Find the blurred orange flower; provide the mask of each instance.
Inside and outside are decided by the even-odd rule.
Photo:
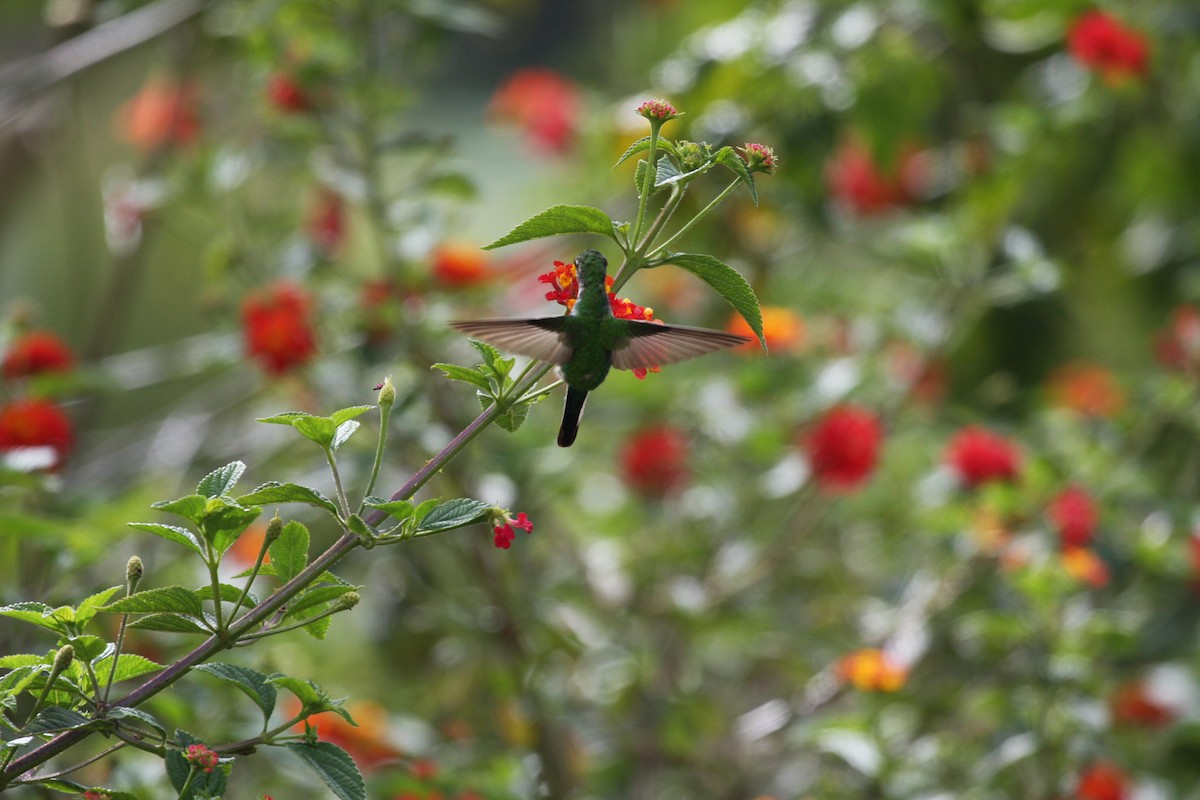
[[[1107,585],[1110,579],[1109,569],[1103,560],[1092,550],[1084,547],[1067,547],[1061,554],[1062,564],[1067,573],[1077,580],[1090,585],[1094,588],[1101,588]]]
[[[494,275],[494,271],[490,268],[487,256],[477,247],[459,243],[445,243],[436,248],[432,255],[432,273],[436,282],[445,288],[459,288],[477,285],[488,282]]]
[[[175,81],[164,77],[153,77],[144,84],[137,94],[118,109],[116,123],[119,134],[136,147],[146,151],[169,145],[184,146],[197,140],[200,130],[200,121],[197,109],[197,95],[194,85]]]
[[[896,663],[881,650],[872,648],[858,650],[845,656],[838,662],[837,673],[839,678],[863,691],[894,692],[904,687],[908,677],[908,669]]]
[[[1075,411],[1084,415],[1100,418],[1111,418],[1123,409],[1126,399],[1112,372],[1103,367],[1085,362],[1072,362],[1056,369],[1047,380],[1047,390],[1050,405]]]
[[[770,352],[782,353],[796,351],[804,347],[807,340],[807,330],[804,320],[796,313],[787,307],[762,305],[763,331]],[[761,346],[749,325],[741,315],[735,312],[730,317],[726,327],[727,332],[749,337],[751,341],[737,346],[734,350],[745,353],[762,353]]]
[[[308,717],[308,722],[316,728],[319,739],[339,746],[349,753],[363,772],[371,771],[397,759],[403,755],[402,751],[391,743],[388,738],[389,717],[385,708],[376,702],[365,700],[346,705],[346,709],[357,723],[357,728],[335,712],[325,712]],[[299,701],[294,701],[289,709],[292,715],[299,712]],[[304,725],[303,721],[295,726],[295,730],[303,733]]]

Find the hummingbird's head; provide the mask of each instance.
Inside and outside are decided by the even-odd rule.
[[[607,261],[601,253],[589,248],[578,255],[574,262],[577,270],[577,275],[581,285],[603,285],[607,271]]]

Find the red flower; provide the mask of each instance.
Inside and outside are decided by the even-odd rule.
[[[688,441],[684,433],[674,427],[658,427],[641,430],[626,442],[622,448],[619,457],[623,479],[627,485],[642,495],[650,497],[662,497],[686,483],[689,452]]]
[[[1073,485],[1061,492],[1051,503],[1048,510],[1048,515],[1057,529],[1064,548],[1081,547],[1089,543],[1094,537],[1099,515],[1095,502],[1081,487]]]
[[[1053,406],[1072,410],[1084,415],[1099,418],[1111,418],[1121,410],[1126,402],[1124,394],[1110,371],[1100,366],[1082,362],[1073,362],[1064,365],[1055,370],[1050,377],[1047,386],[1050,402]]]
[[[742,147],[743,157],[749,172],[763,172],[770,174],[776,172],[778,161],[772,149],[762,144],[748,142]]]
[[[202,744],[191,744],[186,749],[186,760],[206,773],[211,773],[219,762],[219,757],[217,753]]]
[[[635,109],[635,113],[644,117],[649,120],[665,122],[676,117],[678,113],[674,106],[668,101],[660,99],[646,100]]]
[[[1126,26],[1115,17],[1103,11],[1093,9],[1086,12],[1076,19],[1066,35],[1070,54],[1084,66],[1100,73],[1103,79],[1110,84],[1118,83],[1130,78],[1140,77],[1146,74],[1149,51],[1148,43],[1142,34]]]
[[[31,448],[52,448],[55,458],[49,467],[57,467],[73,446],[73,431],[69,418],[54,404],[38,399],[26,399],[15,401],[0,409],[0,453]]]
[[[268,79],[266,87],[267,96],[271,103],[280,111],[286,113],[302,113],[312,110],[313,106],[311,99],[304,89],[291,74],[284,72],[278,72],[271,75]]]
[[[1113,716],[1118,722],[1155,727],[1166,725],[1175,718],[1174,711],[1168,706],[1151,696],[1144,681],[1136,680],[1121,684],[1114,692],[1110,700]]]
[[[535,67],[519,70],[507,79],[493,94],[489,107],[489,114],[497,119],[513,122],[524,130],[530,142],[539,149],[550,152],[564,152],[572,145],[576,131],[576,122],[579,112],[579,90],[574,84],[549,69]]]
[[[410,774],[418,780],[428,781],[437,776],[438,772],[438,768],[436,762],[430,759],[414,759],[408,766]]]
[[[1129,795],[1129,785],[1125,773],[1114,764],[1104,761],[1096,761],[1081,773],[1075,795],[1078,800],[1125,800]]]
[[[967,486],[973,488],[991,480],[1013,481],[1018,475],[1020,466],[1020,455],[1015,445],[1008,439],[979,426],[966,426],[952,438],[945,452],[945,459]]]
[[[142,150],[150,150],[169,145],[187,146],[198,137],[200,129],[195,88],[191,84],[181,83],[158,76],[149,80],[136,95],[117,110],[117,130],[130,143]]]
[[[432,255],[432,270],[435,280],[442,286],[448,288],[461,288],[485,283],[493,277],[493,273],[488,264],[488,259],[482,251],[475,247],[449,242],[438,247]]]
[[[345,239],[346,227],[344,201],[339,194],[330,189],[322,187],[318,192],[305,222],[305,229],[312,242],[328,257],[336,253]]]
[[[22,335],[14,341],[4,355],[0,370],[5,378],[12,379],[32,376],[40,374],[69,371],[74,365],[74,355],[56,334],[48,331],[32,331]]]
[[[891,170],[885,171],[878,167],[866,145],[855,137],[845,141],[827,163],[825,172],[826,186],[836,201],[854,213],[863,216],[878,215],[909,203],[919,182],[918,164],[911,149],[905,151]]]
[[[807,451],[812,472],[821,488],[833,491],[850,491],[862,485],[876,467],[883,430],[878,418],[866,409],[851,405],[842,405],[828,410],[805,438],[804,445]]]
[[[246,298],[243,304],[242,315],[244,342],[247,355],[258,360],[267,373],[278,375],[307,362],[316,352],[316,342],[311,320],[311,298],[300,286],[286,282],[280,282]]]
[[[494,546],[500,549],[509,549],[515,538],[514,526],[523,529],[527,534],[531,534],[533,529],[533,522],[526,516],[525,512],[520,512],[516,518],[507,518],[499,524],[493,527],[494,540]]]
[[[1182,371],[1195,371],[1200,362],[1200,310],[1191,305],[1184,305],[1176,308],[1172,313],[1169,325],[1163,330],[1159,332],[1156,341],[1156,359],[1166,366]]]

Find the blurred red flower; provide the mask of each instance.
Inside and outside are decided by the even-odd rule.
[[[851,684],[862,691],[892,692],[900,690],[907,682],[908,670],[897,663],[881,650],[872,648],[855,651],[841,658],[837,666],[837,674],[840,680]]]
[[[1168,326],[1159,332],[1156,338],[1156,357],[1159,362],[1168,367],[1183,371],[1194,371],[1200,363],[1200,310],[1191,305],[1182,305],[1173,310]]]
[[[1152,727],[1162,726],[1170,723],[1175,717],[1174,711],[1167,705],[1152,697],[1144,681],[1136,680],[1124,683],[1117,687],[1110,699],[1110,704],[1114,718],[1119,722]]]
[[[826,163],[825,179],[828,190],[838,203],[857,215],[864,216],[879,215],[911,202],[920,179],[918,162],[911,147],[905,150],[891,169],[885,171],[877,165],[867,145],[857,138],[848,138]]]
[[[549,152],[560,153],[569,149],[574,140],[580,104],[580,93],[577,86],[554,71],[539,66],[518,70],[498,87],[489,104],[489,114],[495,119],[514,123],[524,131],[528,139],[537,149]]]
[[[200,130],[196,89],[191,83],[180,83],[164,77],[154,77],[147,81],[135,96],[122,105],[117,112],[116,122],[118,131],[125,140],[142,150],[151,150],[170,145],[184,146],[193,143],[198,137]]]
[[[244,342],[247,355],[257,360],[268,373],[277,375],[304,364],[316,353],[316,341],[311,319],[311,297],[299,286],[284,280],[247,297],[243,303],[242,314]]]
[[[11,379],[27,377],[45,373],[66,372],[73,368],[75,360],[71,351],[56,334],[48,331],[29,331],[13,341],[4,355],[0,370],[5,378]]]
[[[645,428],[637,432],[623,444],[619,454],[622,479],[632,489],[645,497],[662,497],[684,485],[688,476],[689,445],[686,435],[679,429],[668,426]]]
[[[1084,415],[1100,418],[1111,418],[1121,411],[1125,404],[1125,396],[1111,371],[1103,367],[1085,362],[1073,362],[1061,366],[1052,373],[1047,382],[1049,401],[1052,406],[1072,410]]]
[[[1075,795],[1078,800],[1126,800],[1129,796],[1129,784],[1125,773],[1118,766],[1106,761],[1097,761],[1085,769],[1080,775]]]
[[[764,338],[771,353],[778,353],[795,351],[804,347],[807,340],[807,330],[804,319],[790,308],[766,305],[761,308]],[[748,337],[751,341],[737,346],[734,350],[747,354],[762,353],[761,345],[749,325],[741,315],[736,312],[730,315],[726,328],[728,332]]]
[[[327,257],[334,255],[340,248],[346,236],[346,224],[345,203],[340,194],[326,187],[320,187],[310,207],[305,223],[306,233],[315,246]]]
[[[1147,71],[1149,51],[1149,45],[1143,34],[1127,26],[1115,17],[1097,8],[1085,12],[1073,22],[1067,34],[1068,47],[1072,56],[1084,66],[1099,73],[1106,82],[1113,84],[1145,75]]]
[[[949,442],[944,455],[945,461],[956,473],[962,482],[973,488],[991,480],[1012,481],[1019,475],[1021,457],[1017,447],[1008,439],[977,425],[963,427]]]
[[[805,436],[803,441],[814,477],[822,489],[836,491],[851,491],[864,484],[876,467],[883,433],[882,425],[872,412],[854,405],[841,405],[828,410]]]
[[[1064,548],[1082,547],[1090,542],[1094,537],[1099,515],[1096,505],[1088,493],[1078,486],[1071,485],[1054,498],[1048,509],[1047,514],[1057,530],[1062,544]]]
[[[494,275],[486,256],[478,247],[457,243],[445,243],[436,248],[432,255],[432,272],[437,284],[447,288],[461,288],[487,283]]]
[[[294,76],[286,72],[276,72],[268,78],[266,86],[266,93],[269,100],[274,107],[284,113],[302,113],[312,110],[313,106],[311,98]]]
[[[54,451],[55,461],[49,466],[56,469],[72,447],[74,438],[72,426],[67,416],[58,406],[42,399],[20,399],[0,408],[0,453],[29,448],[49,447]]]

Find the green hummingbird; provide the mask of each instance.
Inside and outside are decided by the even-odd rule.
[[[574,443],[588,393],[601,385],[612,367],[623,369],[644,369],[676,362],[750,341],[748,337],[710,329],[617,318],[613,314],[606,288],[607,260],[599,251],[589,249],[582,252],[574,261],[579,287],[577,300],[567,315],[542,318],[518,319],[489,319],[451,322],[451,327],[503,350],[558,365],[567,389],[563,417],[557,440],[558,446],[567,447]]]

